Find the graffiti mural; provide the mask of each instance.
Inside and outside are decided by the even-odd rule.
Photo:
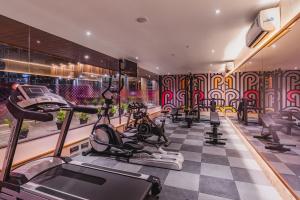
[[[219,99],[224,99],[224,75],[219,73],[214,74],[195,74],[193,81],[193,101],[195,106],[199,97],[199,100],[214,98]],[[168,75],[162,77],[162,87],[161,85],[162,93],[162,104],[165,109],[184,106],[185,100],[185,88],[190,86],[185,86],[185,75]]]
[[[264,92],[265,104],[266,109],[270,109],[274,108],[274,96],[275,92],[272,77],[265,80],[261,78],[264,72],[237,72],[227,77],[220,73],[202,74],[195,74],[193,82],[193,101],[195,106],[198,99],[208,99],[213,98],[225,100],[225,110],[235,111],[238,105],[238,100],[244,97],[254,100],[256,108],[262,107],[261,106],[262,95],[260,86],[265,82],[266,87]],[[282,100],[280,107],[281,110],[296,110],[300,111],[300,71],[283,71],[276,82],[281,86],[280,90],[282,94],[281,98]],[[186,75],[167,75],[162,77],[162,83],[161,87],[162,97],[162,105],[164,109],[167,109],[184,106],[185,94],[185,79]]]
[[[283,110],[292,110],[299,111],[300,101],[300,71],[287,71],[283,73],[282,78],[282,102],[282,106]]]

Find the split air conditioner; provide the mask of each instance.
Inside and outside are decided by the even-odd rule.
[[[280,7],[275,7],[277,8],[273,8],[260,11],[255,20],[252,24],[247,34],[246,39],[246,43],[248,47],[253,48],[269,33],[279,28],[280,28]]]

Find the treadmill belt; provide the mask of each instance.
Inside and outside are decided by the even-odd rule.
[[[78,198],[74,196],[69,195],[61,192],[59,192],[55,190],[50,189],[42,186],[36,188],[37,190],[48,194],[62,199],[67,200],[82,200],[82,198]]]
[[[144,180],[107,172],[88,168],[71,164],[63,164],[63,165],[50,169],[52,170],[47,171],[31,180],[31,182],[42,185],[35,189],[64,199],[70,199],[70,200],[83,198],[88,199],[102,199],[117,200],[124,199],[137,200],[144,199],[151,187],[151,183]],[[64,197],[60,197],[60,195],[67,195]]]
[[[82,163],[83,166],[93,167],[93,168],[105,170],[109,170],[113,172],[121,173],[136,177],[141,177],[141,175],[137,173],[129,172],[125,172],[121,170],[113,169],[114,170],[105,167],[99,166],[92,164],[86,163]]]

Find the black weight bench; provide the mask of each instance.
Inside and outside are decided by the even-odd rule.
[[[218,128],[220,124],[220,122],[218,112],[210,112],[210,123],[212,127],[212,132],[206,132],[207,136],[208,135],[210,136],[205,138],[206,140],[205,142],[209,144],[218,145],[225,145],[226,143],[224,141],[228,140],[224,138],[219,137],[223,134],[222,133],[218,133]]]
[[[266,149],[275,150],[284,152],[286,151],[290,151],[290,148],[284,147],[287,146],[295,146],[297,145],[288,144],[284,144],[280,143],[280,139],[276,131],[280,131],[282,128],[287,127],[283,124],[277,123],[276,119],[274,120],[271,115],[267,114],[264,114],[260,116],[260,120],[262,123],[263,127],[260,136],[254,136],[254,138],[261,139],[269,141],[265,146]],[[265,133],[263,132],[266,127],[268,129],[268,133]]]
[[[191,128],[191,127],[194,117],[193,115],[187,115],[185,116],[185,120],[187,123],[187,128]]]

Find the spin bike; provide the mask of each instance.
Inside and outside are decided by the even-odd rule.
[[[110,77],[108,86],[106,90],[101,94],[105,100],[105,102],[102,108],[102,112],[99,116],[98,120],[95,124],[93,128],[92,134],[90,136],[90,143],[92,148],[88,151],[81,153],[85,156],[91,153],[94,155],[99,155],[103,156],[112,157],[120,161],[143,165],[151,166],[170,169],[177,170],[181,170],[184,159],[181,154],[175,155],[170,155],[158,152],[153,152],[145,149],[144,145],[134,140],[123,141],[121,134],[114,130],[114,129],[110,123],[109,112],[112,106],[113,102],[113,98],[116,93],[119,94],[124,85],[123,80],[121,86],[119,84],[119,89],[112,89],[112,77]]]
[[[165,126],[165,119],[160,120],[161,124],[159,125],[153,120],[150,118],[147,112],[147,106],[142,103],[138,103],[134,102],[136,103],[131,103],[129,107],[130,109],[126,128],[125,135],[128,135],[128,133],[133,133],[134,135],[129,137],[133,139],[135,139],[140,142],[155,146],[158,148],[163,145],[166,147],[170,145],[170,141],[167,137],[166,138],[164,124]],[[131,117],[132,115],[134,120],[133,125],[129,126],[131,118]],[[153,137],[157,137],[157,140],[155,140],[149,139]]]

